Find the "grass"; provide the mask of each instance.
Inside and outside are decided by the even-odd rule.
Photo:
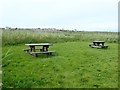
[[[12,45],[3,46],[2,49],[3,53],[2,58],[3,56],[2,64],[3,62],[3,88],[118,88],[118,47],[116,43],[108,43],[109,47],[108,49],[99,49],[91,48],[87,45],[91,42],[85,41],[84,42],[80,40],[81,41],[76,41],[72,42],[72,41],[63,42],[59,42],[55,44],[56,45],[50,47],[51,50],[55,50],[56,54],[55,55],[48,58],[47,59],[45,55],[39,55],[37,58],[28,54],[23,51],[26,47],[24,44]]]
[[[117,43],[118,41],[118,33],[116,32],[87,32],[81,31],[83,32],[78,31],[80,32],[70,31],[63,31],[47,30],[2,30],[2,42],[3,40],[2,44],[3,46],[8,45],[15,45],[19,44],[32,43],[37,43],[44,42],[55,43],[66,42],[70,41],[68,42],[81,41],[86,41],[90,42],[96,40],[102,40],[109,43]]]

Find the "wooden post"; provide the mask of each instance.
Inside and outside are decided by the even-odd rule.
[[[44,50],[45,46],[43,46],[42,51],[46,51]]]
[[[30,52],[34,51],[35,53],[35,46],[30,46]]]
[[[102,46],[104,46],[104,42],[103,41]]]
[[[48,51],[49,46],[47,44],[46,47],[46,51]]]

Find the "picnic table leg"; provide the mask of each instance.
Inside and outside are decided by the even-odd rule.
[[[44,48],[41,50],[45,51],[48,51],[49,46],[47,45],[42,47]]]
[[[35,46],[30,46],[30,52],[34,51],[35,53]]]
[[[36,54],[33,55],[36,57],[38,57],[38,55]]]
[[[52,55],[52,52],[50,52],[50,55]]]
[[[102,46],[104,46],[104,43],[102,43]]]
[[[100,43],[97,43],[97,46],[100,46]]]
[[[48,51],[49,46],[46,46],[46,51]]]
[[[96,46],[97,46],[97,43],[93,42],[93,45]]]
[[[43,46],[42,51],[46,51],[44,49],[46,48]]]
[[[30,52],[32,52],[32,46],[30,46]]]
[[[46,57],[50,56],[49,55],[49,53],[46,53]]]

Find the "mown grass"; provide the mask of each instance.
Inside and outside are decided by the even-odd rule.
[[[70,41],[68,42],[79,41],[88,41],[90,42],[96,40],[102,40],[106,42],[113,43],[117,43],[118,41],[118,33],[116,32],[87,32],[81,31],[83,32],[67,31],[63,31],[47,30],[2,30],[2,42],[3,40],[2,44],[3,46],[8,45],[15,45],[19,44],[32,43],[41,43],[46,42],[53,43],[66,42]]]
[[[73,42],[69,42],[57,43],[53,46],[50,47],[51,50],[55,50],[56,54],[55,55],[48,58],[47,59],[45,55],[41,55],[37,57],[37,58],[28,54],[23,51],[26,47],[24,44],[18,45],[7,46],[3,46],[2,51],[3,49],[3,61],[2,59],[3,65],[3,88],[54,88],[118,88],[118,48],[117,44],[113,43],[108,43],[109,47],[108,49],[97,49],[88,47],[88,46],[90,42],[76,41]],[[7,52],[7,57],[6,55]]]

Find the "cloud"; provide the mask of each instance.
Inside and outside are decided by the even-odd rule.
[[[23,27],[29,26],[33,27],[32,26],[36,27],[39,26],[43,27],[44,26],[48,27],[50,26],[54,27],[69,28],[76,28],[80,29],[82,26],[82,29],[88,29],[92,28],[93,29],[98,27],[99,28],[105,29],[110,25],[112,26],[108,28],[114,29],[112,28],[116,29],[117,21],[118,9],[117,11],[118,4],[118,0],[1,0],[1,7],[0,11],[3,13],[0,16],[1,25],[4,26],[15,26],[13,27],[20,26],[18,27],[25,26]]]

